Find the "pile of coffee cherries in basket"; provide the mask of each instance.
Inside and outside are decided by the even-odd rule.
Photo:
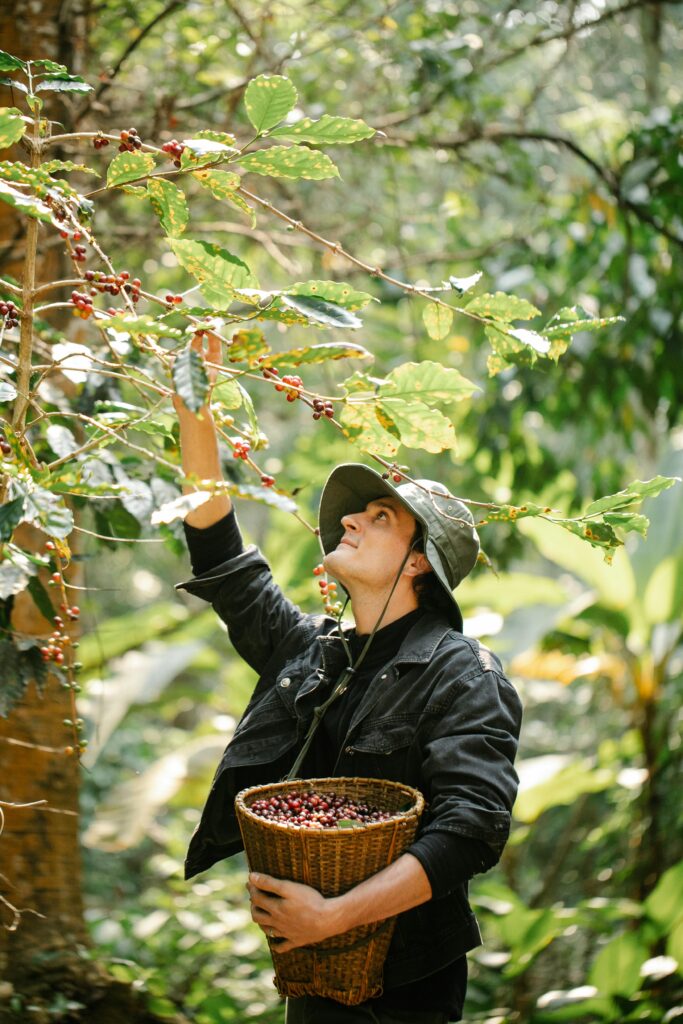
[[[317,792],[312,790],[290,791],[280,795],[274,795],[268,798],[254,801],[249,808],[256,815],[270,821],[308,829],[327,829],[357,827],[388,820],[394,816],[392,813],[332,792]]]

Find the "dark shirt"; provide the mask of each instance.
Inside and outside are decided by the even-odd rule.
[[[331,775],[354,714],[368,685],[375,676],[396,654],[408,631],[423,613],[419,607],[377,631],[367,652],[346,692],[327,709],[305,763],[304,777],[327,777]],[[433,898],[444,896],[458,885],[492,866],[498,858],[485,841],[444,832],[433,832],[417,839],[407,851],[418,859],[430,882]],[[382,1005],[411,1009],[448,1011],[452,1021],[460,1019],[467,981],[466,957],[462,957],[436,973],[407,985],[385,991],[380,1001]],[[236,517],[233,512],[208,528],[200,529],[184,524],[193,573],[199,575],[240,554],[244,548]],[[368,637],[353,630],[347,635],[354,664],[365,645]]]

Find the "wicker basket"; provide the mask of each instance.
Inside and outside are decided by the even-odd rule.
[[[249,788],[238,794],[235,804],[250,870],[310,885],[327,897],[340,895],[397,859],[412,842],[424,804],[422,795],[411,787],[390,781],[358,778],[324,778],[291,781]],[[321,942],[280,954],[275,943],[269,943],[275,971],[275,985],[282,996],[318,995],[351,1006],[382,994],[383,966],[395,925],[395,917],[359,927]],[[328,791],[396,813],[392,819],[355,828],[335,828],[310,830],[265,819],[248,810],[253,801],[302,789]]]

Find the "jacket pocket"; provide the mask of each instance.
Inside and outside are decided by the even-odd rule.
[[[380,755],[391,755],[411,746],[416,739],[419,715],[391,716],[365,723],[360,733],[352,739],[351,745],[355,752]]]

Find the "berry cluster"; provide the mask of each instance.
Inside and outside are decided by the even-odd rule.
[[[6,437],[4,433],[0,432],[0,452],[4,455],[8,455],[12,454],[12,447],[7,441]]]
[[[294,791],[280,796],[275,796],[252,803],[249,808],[254,814],[267,820],[310,829],[327,829],[338,828],[342,823],[367,824],[390,820],[392,814],[379,808],[338,795],[334,791],[322,793],[311,790]]]
[[[107,275],[99,271],[87,270],[84,275],[85,280],[93,285],[90,294],[105,293],[117,295],[122,291],[126,292],[135,304],[140,298],[141,281],[137,277],[131,281],[129,271],[122,271],[116,275]]]
[[[93,311],[93,307],[92,298],[85,294],[74,290],[71,294],[71,301],[74,306],[73,315],[79,316],[83,319],[88,319]]]
[[[319,398],[315,398],[312,403],[313,411],[312,415],[315,420],[317,420],[324,416],[330,419],[334,417],[334,407],[331,401],[325,401]]]
[[[175,139],[172,139],[161,147],[163,152],[169,154],[173,159],[174,164],[177,168],[181,168],[181,161],[180,159],[185,148],[184,144]]]
[[[275,384],[275,390],[279,392],[286,391],[286,397],[288,402],[294,402],[300,397],[303,386],[303,382],[302,378],[296,375],[284,375],[279,383]]]
[[[273,476],[265,474],[261,474],[261,482],[264,487],[270,487],[274,486],[275,482],[275,478]]]
[[[169,293],[165,295],[165,300],[168,305],[180,305],[183,301],[183,297],[180,295]]]
[[[126,131],[121,131],[120,138],[119,152],[133,152],[142,148],[142,143],[135,128],[131,128]]]
[[[382,479],[387,480],[392,479],[394,483],[400,483],[404,478],[397,464],[393,463],[389,468],[389,470],[382,473]]]
[[[341,604],[335,601],[337,594],[337,585],[334,581],[324,578],[318,580],[318,585],[320,589],[320,593],[324,603],[324,609],[327,614],[334,615],[339,615],[341,610]],[[325,569],[322,564],[318,564],[313,570],[313,576],[320,577],[325,574]]]
[[[233,458],[238,459],[247,460],[250,452],[250,445],[248,441],[242,440],[241,438],[229,439],[233,447]]]
[[[97,135],[93,140],[93,145],[96,150],[101,149],[109,145],[109,139],[101,135]]]
[[[87,257],[86,256],[86,247],[81,244],[77,244],[70,252],[71,257],[74,262],[85,262]]]
[[[8,300],[2,300],[0,303],[0,316],[5,319],[5,328],[8,329],[18,326],[19,318],[18,309],[12,301]]]

